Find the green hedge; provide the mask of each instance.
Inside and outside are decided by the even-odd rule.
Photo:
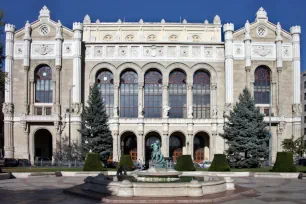
[[[230,165],[229,167],[228,162],[225,155],[223,154],[216,154],[215,153],[214,158],[212,162],[211,165],[208,170],[209,171],[230,171]]]
[[[86,159],[85,163],[83,167],[83,171],[103,171],[103,168],[101,163],[100,158],[98,153],[87,153],[86,158]]]
[[[126,171],[130,171],[135,170],[135,167],[133,162],[130,156],[131,155],[121,155],[120,161],[117,165],[117,170],[122,164],[123,166],[123,167]]]
[[[196,169],[192,160],[191,155],[182,155],[178,157],[177,162],[175,166],[175,170],[180,171],[196,171]]]
[[[295,166],[294,165],[293,158],[293,154],[289,152],[278,152],[277,155],[276,161],[273,167],[272,172],[296,172],[297,170]]]

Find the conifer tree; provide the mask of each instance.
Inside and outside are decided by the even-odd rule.
[[[233,109],[228,116],[224,116],[228,119],[225,123],[224,130],[224,134],[221,134],[221,137],[223,137],[228,145],[228,150],[226,150],[227,158],[230,166],[234,168],[252,168],[259,167],[263,160],[265,160],[268,158],[269,148],[269,140],[270,134],[267,128],[267,123],[264,122],[264,115],[260,113],[259,109],[255,106],[255,102],[247,88],[245,88],[242,94],[239,95],[239,100],[233,108]]]
[[[108,116],[106,112],[105,106],[102,99],[98,84],[96,84],[90,88],[90,92],[87,104],[82,114],[83,122],[83,129],[79,130],[82,135],[82,141],[83,149],[85,154],[91,151],[99,154],[101,159],[107,159],[112,153],[112,141],[113,141],[111,132],[107,123],[108,121]]]

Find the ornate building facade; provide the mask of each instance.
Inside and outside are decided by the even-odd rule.
[[[282,29],[280,23],[274,24],[269,22],[266,11],[262,8],[257,11],[255,22],[246,22],[245,27],[235,30],[233,24],[229,23],[222,25],[219,15],[215,17],[211,23],[206,20],[202,23],[189,23],[185,20],[180,23],[168,23],[164,20],[158,23],[134,22],[92,22],[89,16],[85,16],[83,23],[75,22],[72,30],[51,19],[49,10],[45,6],[40,12],[39,19],[31,23],[27,22],[24,28],[16,31],[14,25],[9,24],[5,25],[6,39],[6,59],[5,68],[10,76],[5,90],[5,102],[3,106],[4,118],[4,148],[6,157],[28,158],[33,162],[36,156],[51,157],[57,147],[56,143],[62,138],[68,136],[69,126],[66,110],[69,106],[69,92],[72,91],[71,141],[80,143],[81,114],[89,94],[89,89],[95,82],[99,84],[109,118],[109,123],[113,138],[113,160],[118,161],[121,154],[130,154],[133,159],[147,160],[150,155],[150,144],[157,140],[161,140],[162,152],[166,157],[171,157],[175,160],[180,154],[191,154],[196,161],[212,159],[214,154],[223,153],[226,148],[226,144],[219,134],[223,132],[224,116],[232,109],[244,87],[249,87],[260,110],[271,118],[271,139],[272,159],[275,160],[276,152],[281,150],[281,141],[292,136],[301,136],[300,77],[300,26],[294,26],[288,31]],[[264,118],[269,123],[269,117]]]

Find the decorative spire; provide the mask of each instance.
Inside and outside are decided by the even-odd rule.
[[[187,20],[185,18],[183,21],[183,24],[187,24]]]
[[[166,22],[163,18],[161,21],[161,24],[165,24]]]
[[[50,13],[49,9],[45,6],[43,6],[43,7],[40,11],[39,19],[45,18],[49,19],[50,17]]]
[[[280,22],[278,22],[276,28],[276,32],[277,38],[276,36],[276,41],[282,41],[282,35],[281,37],[282,28],[280,24]]]
[[[23,39],[26,40],[31,40],[31,34],[30,36],[31,32],[31,26],[29,22],[30,21],[26,21],[25,28],[25,34]]]
[[[267,13],[262,6],[257,12],[256,14],[256,18],[257,20],[262,19],[268,19],[267,14]]]
[[[209,24],[209,21],[206,19],[204,22],[204,24]]]
[[[91,23],[91,20],[89,15],[87,14],[86,14],[83,21],[84,25],[86,23]]]
[[[250,25],[248,19],[245,24],[244,31],[245,35],[244,40],[250,40],[251,39],[250,32]]]
[[[96,23],[100,23],[100,20],[98,19],[97,18]]]
[[[117,23],[122,23],[122,20],[120,19],[118,19]]]
[[[221,24],[221,20],[219,16],[217,14],[214,18],[213,23],[216,24]]]
[[[139,22],[141,24],[145,23],[144,22],[143,19],[140,19]]]
[[[62,31],[63,31],[62,25],[59,19],[57,24],[56,31],[56,35],[55,39],[63,39]]]

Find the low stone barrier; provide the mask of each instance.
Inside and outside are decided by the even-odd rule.
[[[0,173],[0,180],[10,179],[11,178],[11,174],[9,173]]]

